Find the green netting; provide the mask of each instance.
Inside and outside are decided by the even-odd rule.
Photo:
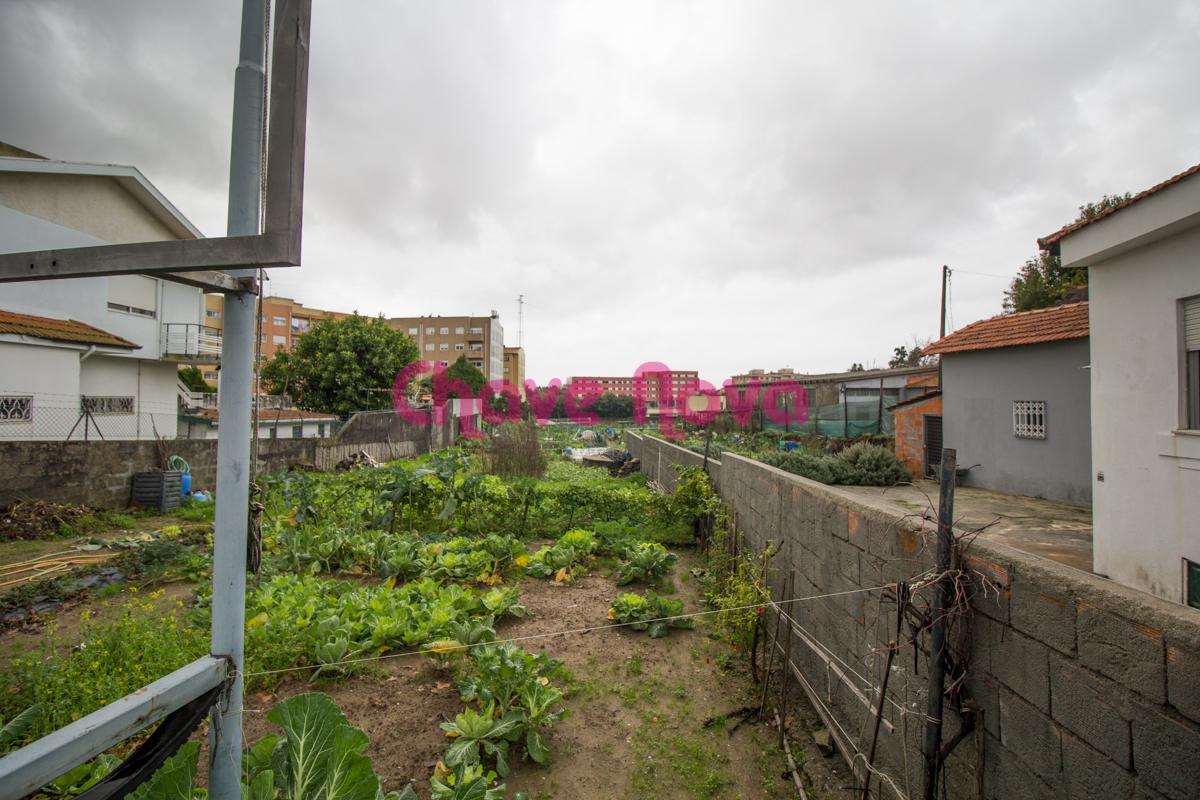
[[[882,413],[882,419],[879,418],[879,408],[877,403],[852,403],[845,405],[837,404],[810,407],[807,422],[803,424],[791,423],[786,425],[763,419],[763,430],[781,431],[788,430],[792,432],[815,433],[827,436],[842,436],[855,437],[867,434],[879,433],[890,434],[894,432],[894,424],[891,412],[885,407]]]

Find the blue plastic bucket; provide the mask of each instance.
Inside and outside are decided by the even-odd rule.
[[[181,476],[181,494],[185,497],[189,495],[191,491],[191,477],[189,472],[183,472]]]

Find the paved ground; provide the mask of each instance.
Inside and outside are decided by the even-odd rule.
[[[956,487],[954,513],[956,526],[968,530],[989,526],[980,535],[984,538],[1088,572],[1092,570],[1092,510],[1041,499],[1005,494],[977,488]],[[938,503],[938,486],[936,482],[923,480],[913,484],[888,488],[870,487],[838,487],[854,494],[890,504],[907,512],[935,517]]]

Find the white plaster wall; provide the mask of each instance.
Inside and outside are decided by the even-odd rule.
[[[17,342],[16,337],[0,336],[0,395],[33,396],[32,420],[28,422],[0,422],[0,439],[46,439],[63,438],[78,417],[79,395],[79,351],[66,348],[54,348]]]
[[[1095,570],[1117,581],[1176,602],[1183,602],[1182,557],[1200,562],[1200,436],[1173,433],[1181,424],[1182,366],[1178,300],[1200,294],[1200,227],[1188,231],[1090,267],[1090,323],[1092,350],[1093,493]],[[1094,473],[1104,473],[1100,482]]]
[[[111,243],[123,243],[177,239],[169,228],[147,211],[146,207],[121,186],[115,177],[100,176],[6,172],[0,172],[0,205],[79,231]]]

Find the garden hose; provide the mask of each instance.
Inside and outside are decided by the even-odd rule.
[[[170,471],[177,471],[186,473],[190,473],[190,466],[186,460],[177,455],[171,455],[166,462],[166,468]]]

